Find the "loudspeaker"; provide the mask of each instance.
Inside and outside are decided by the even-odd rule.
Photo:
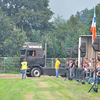
[[[80,48],[81,53],[81,57],[85,57],[86,53],[86,42],[82,42]]]
[[[100,37],[96,37],[92,45],[92,46],[95,52],[96,51],[100,51]]]
[[[71,57],[72,55],[72,48],[68,48],[67,47],[66,52],[67,57]]]
[[[73,53],[76,55],[78,55],[78,45],[74,45],[73,49]]]
[[[86,53],[86,42],[82,42],[80,48],[80,49],[82,53]]]
[[[86,53],[82,53],[82,51],[80,55],[81,57],[85,57]]]

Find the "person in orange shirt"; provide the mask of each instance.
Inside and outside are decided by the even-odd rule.
[[[56,60],[55,64],[56,76],[57,77],[59,77],[58,72],[59,72],[59,68],[60,62],[56,57],[55,61]]]

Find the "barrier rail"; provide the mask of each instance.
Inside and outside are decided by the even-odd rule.
[[[11,74],[15,73],[19,73],[20,71],[20,57],[0,57],[0,73],[13,73]],[[47,58],[46,61],[46,67],[50,68],[54,68],[55,66],[55,58]],[[62,63],[60,64],[65,64],[68,59],[66,58],[58,58],[58,60]],[[61,67],[61,66],[60,65],[60,67]]]

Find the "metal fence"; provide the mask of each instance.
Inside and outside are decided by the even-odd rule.
[[[13,74],[18,73],[20,72],[20,57],[0,57],[0,73],[13,73],[11,74],[15,73]],[[50,68],[54,68],[55,66],[55,58],[47,58],[46,61],[46,67]],[[66,58],[58,58],[58,60],[62,63],[60,64],[65,64],[68,59]],[[61,66],[60,65],[60,67],[61,67]]]
[[[55,58],[47,58],[46,61],[46,67],[53,68],[55,67]],[[59,60],[61,64],[66,64],[66,63],[68,59],[69,58],[58,58],[58,60]],[[60,67],[61,67],[61,66],[60,65]]]
[[[14,73],[18,73],[20,70],[20,58],[18,57],[0,57],[0,73],[12,73],[13,74]]]

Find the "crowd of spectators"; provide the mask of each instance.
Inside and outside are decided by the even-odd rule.
[[[85,80],[86,78],[89,84],[90,83],[91,83],[95,81],[95,76],[96,78],[96,83],[99,84],[100,84],[100,59],[98,58],[95,60],[95,58],[90,59],[92,58],[89,59],[89,61],[86,57],[82,63],[82,61],[80,62],[81,64],[82,65],[78,66],[78,59],[74,59],[74,60],[70,58],[69,61],[66,62],[67,68],[67,77],[70,78],[68,77],[75,78],[80,78],[80,77]],[[98,56],[99,58],[100,57],[100,53],[99,52]],[[96,74],[94,73],[96,72]],[[96,68],[96,71],[95,70]]]
[[[70,77],[74,78],[78,78],[78,59],[74,60],[70,58],[69,61],[66,62],[67,70],[67,77],[69,78]]]

